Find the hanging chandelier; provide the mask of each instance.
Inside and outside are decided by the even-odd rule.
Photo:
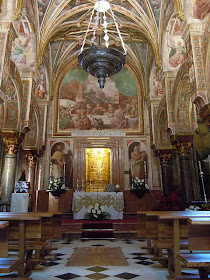
[[[106,81],[106,78],[111,76],[117,73],[121,70],[125,63],[126,54],[127,52],[119,29],[118,24],[115,19],[114,14],[109,3],[105,0],[98,0],[95,4],[93,9],[85,36],[83,42],[80,53],[78,57],[78,60],[81,66],[81,68],[93,76],[97,77],[101,89],[103,88]],[[109,47],[109,37],[107,28],[108,24],[106,20],[106,11],[110,11],[113,20],[124,51],[124,54],[117,50]],[[105,47],[95,45],[96,32],[99,26],[100,13],[103,13],[103,21],[102,25],[104,29],[104,36],[103,38],[105,42]],[[83,50],[90,27],[94,13],[95,15],[94,20],[94,25],[92,29],[93,36],[91,40],[92,45],[89,49]]]

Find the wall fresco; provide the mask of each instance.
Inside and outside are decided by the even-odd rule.
[[[85,71],[73,68],[67,74],[62,81],[59,92],[60,96],[59,105],[59,130],[86,130],[95,129],[99,130],[106,129],[122,129],[132,131],[139,131],[139,109],[137,93],[137,87],[134,78],[130,72],[126,70],[122,70],[120,73],[108,78],[103,90],[99,89],[97,78],[88,75]]]

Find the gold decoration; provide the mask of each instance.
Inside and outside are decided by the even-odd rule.
[[[22,13],[23,4],[23,0],[16,0],[16,7],[14,13],[14,19],[17,20],[21,17]]]
[[[111,165],[110,156],[111,152],[110,148],[87,148],[85,152],[86,156],[86,191],[104,191],[105,187],[111,180]]]
[[[80,211],[84,205],[86,208],[91,205],[95,205],[95,203],[98,203],[100,205],[109,207],[112,205],[116,211],[120,212],[123,211],[124,207],[124,203],[123,196],[119,196],[109,194],[101,196],[100,195],[96,196],[90,196],[76,197],[74,200],[74,207],[73,211],[76,212]]]
[[[159,156],[160,162],[162,166],[170,166],[171,160],[172,155],[170,154],[165,154],[167,153],[163,154],[160,154]]]
[[[190,147],[192,146],[192,142],[179,142],[179,140],[176,144],[176,146],[178,153],[179,157],[184,156],[185,156],[189,157],[190,151]]]

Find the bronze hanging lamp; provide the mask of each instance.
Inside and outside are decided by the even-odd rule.
[[[114,14],[109,3],[105,0],[100,0],[95,3],[94,8],[91,15],[89,23],[82,46],[81,51],[78,57],[78,60],[80,64],[82,69],[89,73],[93,76],[97,77],[99,82],[100,88],[104,88],[104,85],[106,81],[106,78],[111,76],[117,73],[121,70],[125,63],[126,53],[126,49],[119,29],[118,24],[115,19]],[[108,42],[109,38],[108,34],[106,17],[105,12],[110,10],[116,28],[124,51],[124,54],[117,50],[109,47],[109,43]],[[103,13],[103,20],[104,34],[105,34],[103,38],[105,42],[105,47],[97,46],[94,43],[96,36],[96,31],[98,27],[99,13]],[[91,40],[92,46],[88,49],[84,50],[83,51],[86,39],[93,16],[96,11],[96,16],[94,17],[95,23],[93,29],[93,36]]]

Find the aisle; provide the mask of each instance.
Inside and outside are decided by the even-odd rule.
[[[161,267],[158,263],[150,261],[149,255],[144,255],[145,251],[143,252],[139,247],[144,245],[144,242],[136,239],[127,240],[123,239],[115,241],[95,240],[86,241],[82,242],[78,240],[72,240],[68,243],[61,241],[55,242],[53,246],[58,247],[57,253],[59,255],[57,260],[48,261],[45,265],[39,265],[36,270],[33,271],[32,278],[34,280],[48,280],[63,279],[67,280],[72,279],[80,280],[91,279],[107,279],[118,280],[122,279],[162,280],[166,279],[167,271]],[[65,266],[70,256],[73,252],[75,247],[90,247],[93,246],[120,247],[122,250],[130,266],[95,266],[83,267],[79,266],[75,267],[71,266]]]

